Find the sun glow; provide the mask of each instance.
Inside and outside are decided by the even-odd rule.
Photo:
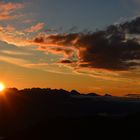
[[[6,86],[2,83],[0,83],[0,92],[4,91],[5,87]]]

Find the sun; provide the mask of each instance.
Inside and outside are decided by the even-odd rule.
[[[2,83],[0,83],[0,92],[4,91],[5,87],[6,86]]]

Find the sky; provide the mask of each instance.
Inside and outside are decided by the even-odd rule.
[[[70,90],[75,89],[83,93],[96,92],[102,94],[109,93],[113,95],[120,95],[140,93],[140,47],[139,43],[140,25],[140,0],[110,0],[106,1],[100,0],[34,0],[0,0],[0,81],[6,84],[7,87],[16,87],[20,89],[25,88],[39,87],[44,88],[53,88]]]

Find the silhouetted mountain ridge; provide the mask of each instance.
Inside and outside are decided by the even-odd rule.
[[[52,94],[67,95],[87,95],[98,96],[102,96],[96,93],[81,93],[76,90],[71,90],[70,92],[66,90],[62,89],[58,89],[44,88],[27,88],[19,90],[16,88],[7,88],[5,92],[8,93],[14,92],[12,93],[18,93],[23,94],[21,93],[30,94],[36,94],[34,93],[41,94]]]
[[[130,135],[135,133],[140,127],[140,121],[139,117],[140,111],[140,100],[131,98],[119,97],[114,97],[107,94],[100,96],[96,93],[82,94],[75,90],[72,90],[71,92],[61,89],[57,89],[43,88],[45,89],[37,88],[19,90],[15,88],[6,89],[4,94],[0,94],[0,137],[3,137],[7,140],[33,140],[60,139],[65,139],[69,140],[86,138],[85,139],[97,139],[101,138],[101,134],[104,134],[104,138],[112,138],[110,134],[117,134],[118,139],[120,139],[119,136],[124,137],[124,138]],[[134,126],[139,128],[134,130]],[[133,139],[137,135],[133,135]]]

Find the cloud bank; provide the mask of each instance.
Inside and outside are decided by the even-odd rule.
[[[13,45],[20,47],[25,47],[36,46],[38,50],[49,52],[55,55],[63,55],[63,59],[58,61],[59,64],[66,65],[70,66],[75,69],[82,69],[86,68],[95,69],[100,69],[112,71],[127,71],[135,69],[140,66],[140,41],[139,37],[140,31],[140,19],[139,17],[134,20],[116,25],[109,25],[106,29],[93,32],[67,33],[59,33],[55,34],[51,33],[47,34],[44,30],[44,33],[37,33],[43,29],[45,24],[41,22],[28,28],[22,29],[24,30],[19,31],[14,27],[10,25],[4,26],[0,26],[0,40]],[[13,3],[9,2],[9,3],[0,2],[0,20],[4,20],[13,19],[13,15],[15,18],[17,14],[13,12],[24,7],[24,5],[20,3]],[[5,18],[2,18],[3,13],[5,13]]]
[[[36,37],[35,36],[34,42],[39,44],[37,45],[42,46],[42,49],[50,51],[51,50],[55,50],[55,54],[59,53],[63,53],[67,54],[67,56],[66,60],[62,60],[61,62],[67,64],[76,64],[77,69],[78,68],[94,68],[110,70],[115,71],[126,71],[131,69],[135,69],[136,67],[140,66],[140,46],[138,38],[139,38],[140,30],[140,18],[135,19],[135,20],[118,25],[112,25],[101,31],[84,33],[75,33],[44,35],[40,35]],[[137,34],[137,39],[136,37]]]

